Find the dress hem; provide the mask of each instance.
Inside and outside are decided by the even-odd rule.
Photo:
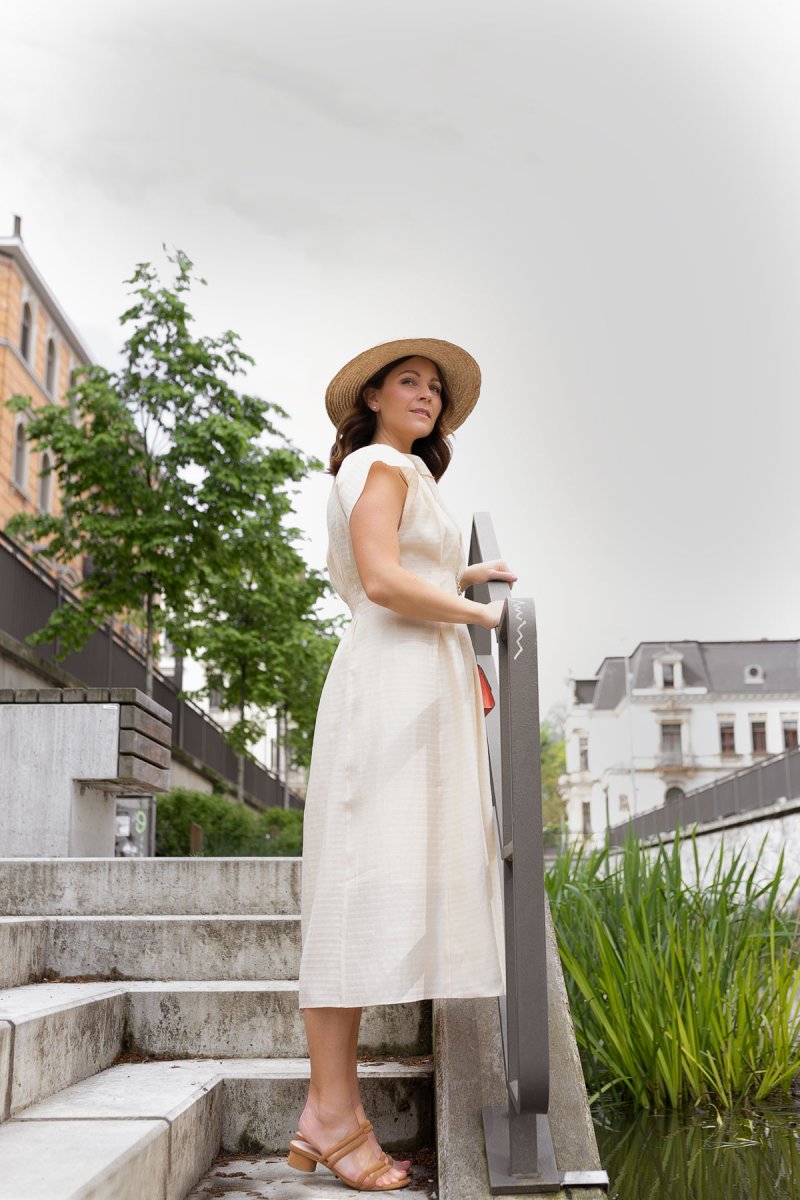
[[[421,992],[397,998],[376,1000],[360,998],[343,1000],[301,1001],[298,1006],[300,1011],[306,1008],[326,1007],[343,1008],[382,1006],[420,1002],[424,1000],[447,999],[498,998],[504,993],[502,989],[489,991],[481,990],[436,992],[432,994],[423,989]]]

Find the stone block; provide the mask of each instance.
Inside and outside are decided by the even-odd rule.
[[[169,1129],[169,1167],[166,1192],[167,1200],[181,1200],[217,1155],[221,1136],[223,1090],[218,1062],[211,1063],[182,1063],[122,1064],[72,1086],[27,1110],[18,1121],[47,1122],[80,1120],[92,1124],[112,1118],[121,1122],[163,1120]]]
[[[168,1176],[169,1124],[162,1120],[22,1120],[14,1119],[0,1127],[0,1200],[165,1200]]]
[[[158,767],[169,769],[171,754],[170,749],[137,731],[129,729],[120,729],[119,740],[119,750],[121,755],[132,755]]]
[[[222,1064],[225,1091],[222,1142],[223,1151],[257,1154],[285,1152],[306,1101],[309,1073],[309,1059],[284,1059],[266,1063],[239,1063],[231,1061]],[[432,1063],[409,1065],[400,1062],[359,1064],[358,1072],[365,1108],[385,1151],[391,1153],[432,1144],[433,1124]]]
[[[14,1025],[14,1046],[9,1106],[11,1115],[109,1066],[122,1051],[127,999],[119,986],[91,984],[40,984],[0,992],[0,1018]]]
[[[130,982],[128,988],[127,1040],[131,1048],[142,1054],[180,1058],[252,1058],[302,1057],[308,1053],[304,1022],[298,1004],[297,980],[269,981],[179,981],[171,983]],[[417,1003],[366,1007],[362,1018],[359,1053],[377,1056],[384,1054],[403,1056],[423,1055],[431,1052],[431,1024],[430,1001]]]
[[[11,1061],[13,1037],[13,1026],[7,1021],[0,1019],[0,1122],[7,1120],[9,1115],[9,1099],[11,1080]]]
[[[140,759],[127,754],[120,754],[115,774],[119,781],[139,790],[146,790],[159,793],[169,791],[169,771],[152,765]]]
[[[111,701],[121,704],[133,704],[143,709],[163,723],[171,725],[172,721],[172,715],[170,711],[136,688],[113,688],[110,695]]]
[[[119,708],[115,705],[14,703],[0,706],[0,762],[20,765],[20,769],[4,770],[0,777],[0,854],[12,856],[78,856],[86,854],[114,854],[114,805],[94,790],[76,788],[76,781],[114,779],[118,764]]]
[[[133,729],[156,741],[165,746],[171,746],[171,725],[160,720],[136,705],[122,704],[120,708],[120,729]]]
[[[90,975],[103,979],[180,980],[297,979],[300,954],[300,917],[160,916],[56,917],[50,919],[46,971],[47,976],[67,977]]]
[[[143,859],[100,858],[0,859],[0,892],[6,915],[143,915],[155,913],[165,915],[235,914],[240,915],[295,915],[300,911],[301,859],[294,857],[220,859],[191,857],[183,858]]]
[[[33,982],[43,978],[48,938],[48,924],[46,918],[4,917],[0,918],[0,988],[15,987]]]

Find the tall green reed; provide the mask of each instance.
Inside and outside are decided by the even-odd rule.
[[[546,879],[586,1081],[593,1101],[605,1093],[648,1110],[662,1111],[710,1101],[726,1109],[788,1089],[800,1066],[800,923],[791,902],[800,880],[785,888],[783,854],[771,881],[759,884],[763,842],[754,861],[720,847],[702,872],[697,844],[692,837],[695,877],[690,884],[684,877],[679,840],[645,851],[631,837],[621,851],[571,849],[557,859]]]

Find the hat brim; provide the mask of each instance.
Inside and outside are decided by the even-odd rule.
[[[477,362],[467,351],[448,341],[426,338],[412,338],[392,341],[375,346],[363,352],[342,367],[327,387],[325,397],[326,409],[331,420],[337,428],[348,414],[357,407],[362,390],[371,378],[383,367],[396,359],[411,356],[425,357],[435,362],[442,375],[450,403],[446,417],[448,430],[453,431],[461,425],[473,410],[480,394],[481,376]]]

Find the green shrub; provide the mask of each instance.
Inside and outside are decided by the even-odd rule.
[[[665,1110],[711,1101],[726,1108],[788,1090],[800,1066],[800,981],[797,914],[788,907],[798,880],[782,895],[783,855],[774,878],[766,886],[756,883],[761,852],[749,865],[720,847],[703,876],[693,841],[696,885],[683,880],[679,841],[646,852],[631,838],[621,852],[570,850],[558,859],[548,874],[547,884],[585,1076],[593,1101],[604,1092],[644,1109]]]
[[[272,808],[259,812],[254,812],[221,795],[180,788],[175,788],[157,799],[156,830],[156,855],[161,856],[187,856],[190,852],[190,833],[193,822],[203,829],[201,856],[299,856],[302,852],[303,813],[293,810]]]

